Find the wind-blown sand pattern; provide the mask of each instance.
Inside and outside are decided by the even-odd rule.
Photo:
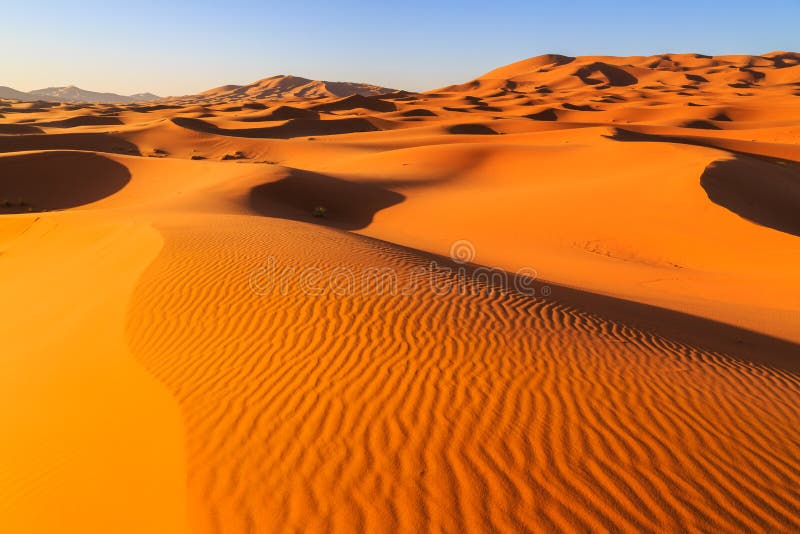
[[[334,531],[792,532],[800,529],[800,230],[799,55],[776,53],[758,57],[678,55],[628,58],[544,56],[503,67],[465,84],[419,94],[364,87],[365,93],[344,97],[319,81],[274,78],[156,103],[111,106],[4,102],[0,112],[0,288],[11,305],[2,309],[3,339],[13,357],[5,360],[3,422],[18,433],[2,452],[0,510],[13,531],[109,531],[108,523],[135,509],[137,517],[113,523],[112,531],[219,532]],[[534,291],[477,277],[481,265],[510,276],[523,266],[537,269]],[[60,406],[64,426],[48,427],[49,407],[64,402],[77,387],[82,403]],[[432,286],[424,275],[433,263],[452,270]],[[374,286],[360,286],[366,273],[394,273],[396,286],[377,276]],[[469,265],[450,260],[451,245],[461,239]],[[300,277],[311,271],[325,290],[316,295]],[[99,440],[105,434],[116,453],[98,460]],[[20,402],[34,414],[27,426],[17,423]],[[269,273],[286,273],[286,285],[270,285]],[[105,512],[87,520],[87,502]],[[68,369],[41,378],[38,368]]]

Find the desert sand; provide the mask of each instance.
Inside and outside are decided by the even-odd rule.
[[[547,54],[502,67],[463,84],[417,93],[285,76],[142,104],[106,104],[0,101],[0,336],[3,348],[0,468],[0,516],[7,532],[168,532],[223,533],[292,531],[519,532],[792,532],[800,525],[800,53],[778,52],[758,56],[569,57]],[[376,271],[388,277],[369,287],[351,282]],[[438,286],[425,276],[434,264]]]

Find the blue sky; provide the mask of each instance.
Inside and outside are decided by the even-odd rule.
[[[738,53],[758,54],[778,49],[800,51],[800,0],[722,1],[699,0],[689,1],[521,1],[499,0],[357,2],[353,1],[149,1],[35,1],[0,2],[0,83],[25,91],[48,86],[73,84],[87,89],[128,93],[150,91],[163,95],[187,94],[230,83],[246,83],[268,76],[287,73],[335,81],[359,81],[412,90],[424,90],[466,81],[498,66],[541,53],[643,55],[663,52]]]

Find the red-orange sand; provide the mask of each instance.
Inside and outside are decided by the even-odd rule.
[[[800,525],[800,54],[774,53],[762,56],[536,57],[498,69],[467,83],[419,94],[282,77],[149,104],[95,105],[0,102],[0,426],[0,523],[4,532],[148,532],[225,533],[303,531],[350,532],[794,532]]]

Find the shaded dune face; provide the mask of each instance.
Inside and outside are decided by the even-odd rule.
[[[58,121],[54,121],[39,123],[40,126],[62,128],[70,128],[82,126],[98,126],[119,125],[123,124],[119,118],[110,116],[95,116],[87,115],[85,116],[74,117]]]
[[[36,126],[25,124],[0,124],[0,134],[4,135],[13,134],[22,134],[43,133],[42,129]]]
[[[241,117],[239,120],[245,122],[274,121],[279,121],[299,118],[308,119],[318,119],[320,114],[316,111],[288,106],[279,106],[266,113],[254,116]]]
[[[311,108],[320,111],[338,111],[359,108],[380,112],[396,111],[397,107],[394,103],[374,97],[367,97],[359,95],[353,95],[348,97],[328,103],[318,104]]]
[[[48,152],[13,156],[0,157],[0,213],[18,213],[30,211],[55,210],[77,207],[103,199],[121,190],[130,181],[130,175],[126,167],[102,156],[88,153],[64,152]]]
[[[138,147],[133,143],[116,135],[105,133],[78,132],[74,133],[67,133],[19,135],[0,136],[0,153],[5,152],[57,150],[81,150],[133,155],[140,155]]]
[[[573,74],[578,77],[587,85],[597,85],[606,83],[612,86],[629,86],[637,83],[638,79],[631,74],[620,68],[600,62],[596,62],[586,66],[582,67]]]
[[[486,125],[478,124],[460,124],[450,127],[448,131],[453,134],[482,135],[493,135],[498,133]]]
[[[557,121],[558,117],[554,109],[547,109],[542,111],[525,116],[533,120],[548,121]]]
[[[604,137],[623,142],[654,142],[673,143],[720,149],[732,154],[766,159],[779,165],[792,166],[800,162],[800,150],[796,145],[784,143],[763,143],[752,140],[743,140],[735,138],[715,137],[710,135],[686,132],[681,132],[675,135],[673,130],[671,134],[649,133],[652,129],[644,127],[630,127],[624,128],[614,128],[613,133]]]
[[[780,165],[774,162],[762,161],[742,156],[737,156],[732,159],[717,161],[708,166],[702,175],[700,181],[710,200],[742,217],[758,224],[800,237],[800,167],[784,163]]]
[[[241,128],[237,129],[223,128],[199,119],[178,117],[172,119],[172,122],[179,126],[199,132],[240,137],[269,138],[286,138],[315,135],[333,135],[345,133],[374,131],[380,129],[368,120],[361,118],[346,118],[325,120],[305,119],[289,119],[282,125],[258,128]]]
[[[314,220],[319,223],[349,230],[365,228],[371,223],[375,214],[379,211],[390,207],[403,201],[405,196],[373,184],[357,184],[310,171],[292,170],[285,178],[257,186],[250,191],[249,198],[250,206],[256,211],[264,215],[304,221]],[[313,217],[314,209],[323,208],[325,213],[318,213],[319,217]]]

